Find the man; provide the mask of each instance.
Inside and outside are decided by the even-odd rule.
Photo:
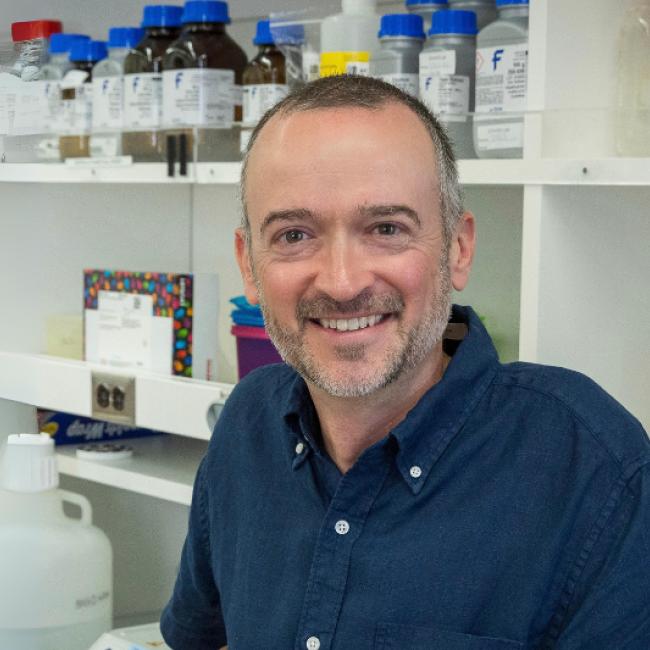
[[[451,289],[464,289],[474,253],[474,217],[462,209],[455,167],[448,140],[422,104],[381,82],[356,76],[322,79],[289,96],[265,117],[252,136],[243,174],[244,223],[235,240],[247,298],[261,304],[270,336],[289,365],[261,368],[239,384],[226,405],[197,476],[188,532],[176,588],[162,618],[162,631],[173,650],[258,650],[308,649],[501,650],[521,648],[650,649],[650,444],[640,425],[598,387],[576,372],[527,364],[500,365],[489,337],[472,309],[454,306],[447,338]]]

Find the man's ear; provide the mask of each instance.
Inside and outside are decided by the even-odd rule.
[[[455,290],[460,291],[464,289],[468,281],[469,275],[472,265],[475,248],[475,220],[472,212],[465,212],[462,216],[458,224],[450,246],[449,257],[449,265],[452,284]]]
[[[244,292],[247,299],[250,304],[258,304],[259,298],[252,268],[252,262],[250,258],[250,252],[246,242],[246,235],[243,228],[237,228],[235,232],[235,250],[237,262],[241,273],[244,285]]]

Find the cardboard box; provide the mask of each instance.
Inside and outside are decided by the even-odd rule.
[[[90,269],[84,271],[84,356],[87,361],[122,369],[144,369],[162,373],[210,380],[216,377],[218,295],[217,276],[213,274],[183,274]]]

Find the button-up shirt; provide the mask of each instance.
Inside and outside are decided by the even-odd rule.
[[[342,474],[323,449],[318,418],[304,381],[285,365],[269,366],[251,374],[237,386],[225,407],[197,475],[188,531],[176,586],[162,619],[162,630],[173,650],[214,650],[227,643],[230,650],[502,650],[532,648],[603,650],[650,649],[650,442],[639,423],[590,379],[569,370],[524,363],[500,364],[487,332],[471,308],[454,307],[454,320],[466,322],[469,331],[461,343],[446,349],[454,355],[444,375],[387,436],[365,450],[348,472]]]

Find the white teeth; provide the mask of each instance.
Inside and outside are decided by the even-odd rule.
[[[323,327],[343,332],[349,331],[353,331],[373,326],[378,323],[383,319],[383,315],[370,315],[372,316],[348,319],[319,319],[319,323]]]

